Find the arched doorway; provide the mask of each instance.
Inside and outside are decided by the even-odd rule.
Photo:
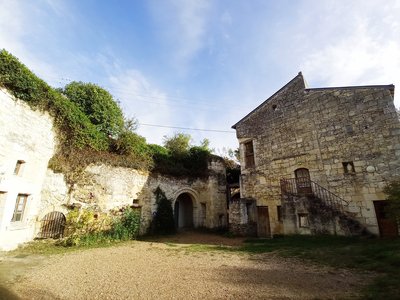
[[[300,168],[295,170],[295,176],[296,180],[297,192],[300,194],[312,194],[312,190],[310,177],[309,170],[305,168]]]
[[[177,228],[189,228],[193,227],[193,203],[191,195],[188,193],[181,193],[177,198],[175,202],[174,209],[175,225],[176,223]]]
[[[45,215],[41,222],[41,226],[40,231],[38,235],[38,238],[59,238],[63,237],[65,225],[66,223],[66,219],[63,213],[57,211],[53,211]]]

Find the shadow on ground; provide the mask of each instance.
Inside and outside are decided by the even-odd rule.
[[[184,244],[200,244],[207,245],[230,246],[239,246],[243,245],[245,238],[241,237],[229,237],[222,234],[201,231],[190,229],[186,229],[184,230],[180,230],[177,234],[173,235],[161,236],[147,236],[140,239],[144,241],[165,243]]]
[[[0,299],[14,300],[19,299],[21,299],[18,296],[7,288],[3,286],[0,286]]]

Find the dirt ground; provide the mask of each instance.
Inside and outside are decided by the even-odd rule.
[[[176,236],[150,241],[135,241],[118,246],[85,250],[50,256],[0,257],[0,279],[3,287],[0,287],[0,299],[218,299],[335,299],[355,296],[362,285],[368,279],[366,275],[308,264],[294,259],[285,259],[270,253],[253,255],[224,251],[195,251],[187,249],[189,243],[225,245],[239,245],[243,239],[231,239],[213,235],[189,232],[185,232]]]

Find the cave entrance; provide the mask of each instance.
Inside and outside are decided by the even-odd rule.
[[[174,209],[174,211],[175,223],[178,229],[185,228],[189,228],[193,227],[193,203],[192,196],[188,193],[181,193],[177,198],[175,202]]]

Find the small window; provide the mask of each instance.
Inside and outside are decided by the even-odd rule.
[[[279,204],[277,207],[277,213],[278,221],[281,222],[283,221],[282,216],[282,208]]]
[[[244,144],[245,160],[245,166],[246,168],[250,168],[255,166],[254,154],[253,141],[249,141]]]
[[[22,221],[23,216],[27,200],[28,196],[29,195],[24,194],[20,194],[17,196],[16,203],[12,219],[11,221],[14,222]]]
[[[354,133],[352,125],[345,125],[345,129],[348,135],[349,134],[353,134]]]
[[[354,163],[352,162],[342,162],[343,167],[344,171],[344,174],[354,174],[355,172]]]
[[[309,226],[309,221],[308,214],[299,214],[299,227],[308,228]]]
[[[15,167],[14,171],[14,175],[21,175],[22,173],[23,166],[25,163],[26,162],[22,160],[18,160]]]
[[[201,222],[202,226],[204,226],[205,228],[206,224],[206,203],[201,203]]]

